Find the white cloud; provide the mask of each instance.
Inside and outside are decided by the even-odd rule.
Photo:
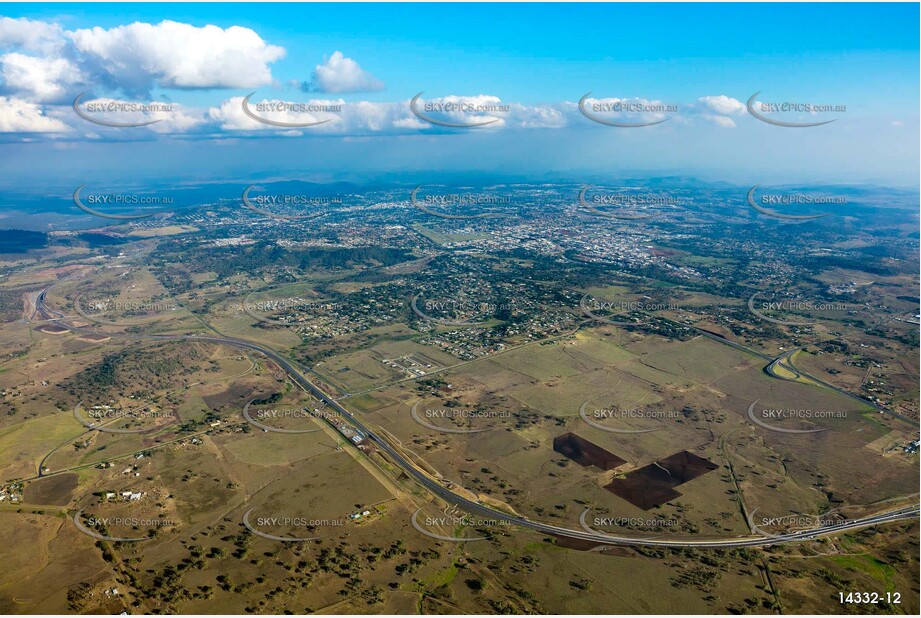
[[[155,24],[137,22],[109,28],[97,27],[67,31],[56,23],[0,17],[0,94],[4,97],[3,130],[60,132],[72,127],[86,139],[91,130],[110,138],[117,129],[96,128],[74,116],[69,106],[76,94],[107,94],[111,97],[83,101],[82,105],[126,99],[148,103],[153,89],[253,88],[282,84],[271,73],[271,64],[284,56],[285,49],[267,43],[253,30],[243,27],[198,26],[168,20]],[[262,118],[292,123],[328,122],[310,127],[278,127],[257,121],[243,113],[241,97],[233,97],[207,108],[183,108],[177,104],[168,112],[106,113],[100,117],[117,123],[159,119],[146,128],[156,134],[184,133],[215,137],[222,132],[285,135],[338,135],[348,137],[437,131],[439,127],[412,114],[408,101],[376,102],[315,99],[288,103],[299,105],[340,105],[339,111],[256,111]],[[527,104],[502,101],[498,96],[483,94],[474,96],[452,95],[418,102],[427,116],[461,124],[495,121],[476,130],[509,130],[554,129],[585,122],[575,103]],[[597,115],[629,122],[652,122],[665,119],[692,124],[695,118],[727,128],[736,126],[732,116],[744,113],[745,105],[728,95],[706,96],[672,111],[660,101],[640,98],[589,99],[586,103],[627,104],[640,111],[602,112]],[[315,67],[312,83],[299,84],[302,89],[340,94],[383,90],[384,83],[338,50]],[[424,110],[425,103],[435,103],[436,109]],[[277,100],[262,99],[261,103],[283,103]],[[260,102],[251,100],[251,109]],[[136,131],[124,135],[137,137]]]
[[[740,114],[745,112],[746,106],[738,100],[724,95],[718,95],[714,96],[705,96],[698,99],[701,102],[710,110],[715,113],[723,115]]]
[[[408,130],[417,130],[425,128],[431,125],[413,116],[400,118],[393,121],[394,128]]]
[[[736,99],[723,95],[699,97],[696,103],[686,107],[688,121],[693,123],[693,119],[697,118],[714,125],[725,128],[736,128],[737,124],[733,118],[744,115],[747,109],[745,104]]]
[[[264,99],[251,99],[248,106],[251,112],[264,118],[284,122],[314,122],[320,120],[330,120],[323,124],[303,128],[303,135],[320,135],[365,136],[375,134],[400,134],[438,128],[411,113],[409,100],[398,102],[376,102],[362,101],[347,103],[342,99],[314,99],[293,102]],[[499,114],[469,114],[463,111],[431,112],[426,114],[440,119],[468,123],[498,118],[499,122],[489,125],[488,128],[530,129],[535,128],[559,128],[568,125],[567,110],[551,106],[528,106],[508,103],[509,111]],[[224,101],[219,107],[211,107],[207,115],[222,129],[228,131],[270,131],[284,136],[284,127],[276,127],[253,119],[242,111],[242,97],[234,97]],[[429,101],[438,104],[481,106],[503,105],[497,96],[483,95],[471,97],[452,95]],[[282,102],[290,106],[339,106],[339,111],[312,112],[267,111],[258,109],[266,103],[276,106]],[[424,103],[419,101],[416,107],[422,111]]]
[[[243,111],[241,105],[244,97],[233,97],[222,102],[219,107],[213,107],[209,108],[208,115],[211,120],[220,123],[221,128],[227,130],[257,130],[270,128],[269,127],[247,116]]]
[[[503,103],[498,96],[480,94],[475,96],[451,95],[429,99],[419,99],[416,104],[416,110],[421,114],[430,118],[460,124],[470,124],[492,122],[482,127],[494,129],[503,127],[510,118],[511,105]],[[427,122],[425,126],[430,128],[438,126]]]
[[[106,91],[142,98],[154,88],[252,88],[272,83],[270,64],[284,56],[284,48],[267,44],[254,30],[236,26],[225,28],[210,25],[201,27],[172,21],[151,24],[138,22],[108,29],[98,27],[65,31],[56,23],[0,17],[0,85],[0,95],[5,96],[3,131],[58,131],[66,129],[66,123],[82,130],[88,127],[68,109],[75,96],[84,92]],[[134,113],[124,119],[108,113],[107,119],[118,122],[157,118],[161,121],[147,127],[155,133],[191,132],[210,121],[206,112],[175,108],[169,113]],[[58,104],[44,109],[35,104]]]
[[[156,24],[138,22],[109,29],[97,27],[67,32],[75,48],[92,67],[128,92],[147,92],[152,86],[182,88],[251,88],[269,84],[273,81],[269,64],[285,56],[284,48],[268,44],[255,32],[248,28],[233,26],[226,29],[211,25],[200,27],[167,20]]]
[[[85,78],[78,67],[74,66],[69,60],[62,58],[30,56],[15,52],[0,56],[0,73],[6,90],[35,102],[50,102],[63,100],[70,87],[83,82]]]
[[[703,114],[702,118],[718,126],[726,128],[734,128],[737,126],[734,120],[727,116],[723,116],[711,114]]]
[[[23,19],[0,18],[0,94],[16,101],[16,112],[6,110],[4,126],[49,131],[76,129],[73,134],[88,138],[91,131],[111,138],[117,129],[91,128],[89,122],[77,118],[69,108],[74,97],[85,92],[89,96],[106,93],[111,96],[82,100],[82,109],[94,103],[149,102],[154,88],[252,88],[276,84],[269,65],[285,55],[283,48],[267,44],[254,30],[242,27],[197,26],[168,20],[155,24],[137,22],[109,28],[97,27],[67,31],[55,23]],[[409,100],[388,102],[321,100],[294,102],[298,104],[342,106],[338,111],[304,111],[256,112],[264,118],[297,124],[328,120],[323,124],[304,128],[278,127],[257,121],[243,113],[241,97],[232,97],[206,109],[175,108],[167,112],[100,112],[99,119],[111,122],[141,122],[155,118],[160,121],[146,127],[150,132],[212,135],[219,132],[269,132],[277,135],[316,134],[359,136],[425,131],[436,127],[410,113]],[[431,115],[460,123],[496,120],[488,129],[555,128],[565,126],[572,111],[564,105],[534,106],[502,103],[498,97],[484,94],[476,96],[452,95],[431,101],[474,107],[504,106],[502,110],[472,112],[456,110]],[[384,83],[338,50],[315,67],[312,84],[300,86],[331,93],[347,93],[383,90]]]
[[[630,123],[649,123],[675,119],[683,108],[673,103],[667,103],[660,100],[653,100],[637,97],[617,98],[619,97],[597,98],[588,97],[583,104],[584,108],[592,115],[598,118],[619,122]],[[572,111],[578,111],[575,106]]]
[[[561,128],[567,126],[568,122],[565,112],[555,107],[547,105],[529,106],[515,103],[510,105],[509,118],[507,122],[510,126],[518,128]]]
[[[319,112],[297,111],[297,108],[262,110],[260,106],[269,105],[274,108],[281,104],[286,104],[290,106],[321,106],[342,105],[344,101],[325,101],[313,100],[305,102],[289,102],[276,99],[269,100],[264,98],[260,100],[250,99],[247,107],[253,115],[273,121],[288,123],[313,123],[325,120],[329,122],[313,127],[304,127],[313,131],[339,120],[337,113],[327,112]],[[243,97],[233,97],[222,102],[220,106],[208,108],[208,116],[214,121],[220,123],[220,129],[234,131],[269,131],[280,132],[280,128],[257,120],[245,113],[243,109]]]
[[[409,110],[409,99],[401,102],[373,102],[361,101],[344,106],[342,115],[343,124],[338,128],[362,133],[387,131],[395,133],[403,133],[407,131],[415,131],[430,126],[414,116]]]
[[[7,49],[18,49],[49,54],[61,49],[65,44],[64,31],[56,24],[24,18],[16,19],[5,17],[0,17],[0,48]]]
[[[205,114],[195,110],[190,110],[176,104],[163,101],[154,101],[142,103],[103,97],[92,99],[81,99],[80,107],[85,115],[105,123],[143,123],[155,120],[158,121],[144,126],[149,130],[158,133],[178,133],[187,132],[207,122]],[[79,120],[74,123],[83,122],[87,127],[92,126],[89,121]],[[94,109],[103,111],[89,111]]]
[[[0,133],[13,133],[18,132],[27,133],[32,132],[51,133],[68,131],[69,127],[59,120],[46,116],[39,105],[15,98],[0,96]]]
[[[384,83],[365,70],[354,60],[346,57],[339,51],[335,51],[324,63],[316,66],[310,84],[305,84],[305,90],[337,94],[380,91],[384,89]]]
[[[363,101],[347,103],[342,99],[312,99],[304,101],[284,101],[264,99],[250,99],[248,107],[252,113],[266,119],[290,123],[306,123],[329,120],[325,123],[301,129],[305,135],[322,134],[351,135],[402,132],[431,126],[414,117],[409,111],[408,102],[396,103],[382,103]],[[208,116],[225,131],[270,131],[279,135],[289,134],[283,128],[260,122],[245,114],[242,108],[242,97],[233,97],[208,110]],[[283,110],[275,111],[259,110],[260,106],[267,103],[274,106],[280,103],[285,103],[290,106],[321,106],[328,109],[338,107],[339,111],[327,111],[299,112]]]

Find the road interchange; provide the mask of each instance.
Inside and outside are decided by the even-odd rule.
[[[686,548],[717,548],[760,547],[812,540],[822,537],[890,522],[917,519],[921,516],[921,507],[914,505],[887,512],[810,529],[778,534],[766,534],[720,539],[672,539],[620,536],[593,530],[585,524],[586,509],[580,516],[581,530],[534,521],[518,515],[509,513],[467,498],[421,470],[400,452],[332,397],[306,378],[303,371],[296,363],[272,349],[246,340],[217,335],[126,334],[105,332],[112,337],[152,341],[194,341],[225,345],[258,353],[275,362],[294,383],[334,410],[354,428],[358,430],[405,473],[426,490],[446,503],[473,514],[552,536],[607,545]],[[66,323],[64,315],[47,307],[45,303],[47,288],[36,297],[36,315],[74,331],[97,333],[96,329],[85,326],[76,326]]]

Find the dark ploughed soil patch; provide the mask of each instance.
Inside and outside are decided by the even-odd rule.
[[[588,551],[603,544],[599,542],[556,535],[551,534],[550,536],[556,539],[556,545],[560,547],[581,551]]]
[[[666,469],[670,474],[672,478],[677,480],[677,484],[683,484],[708,472],[717,469],[718,465],[712,462],[687,451],[681,451],[657,462],[659,466]]]
[[[595,550],[599,553],[604,555],[628,557],[637,555],[635,551],[628,547],[609,545],[593,541],[566,537],[557,535],[549,535],[555,539],[557,546],[578,551],[590,551]]]
[[[610,546],[600,551],[601,554],[606,555],[629,557],[636,556],[637,552],[629,547],[617,546]]]
[[[64,327],[55,324],[47,324],[36,328],[35,330],[48,334],[62,334],[70,331]]]
[[[80,339],[87,340],[85,341],[100,342],[111,340],[111,336],[99,334],[92,333],[86,333],[88,334],[81,335]]]
[[[666,472],[651,464],[626,475],[624,479],[615,479],[604,488],[644,510],[649,510],[683,495],[673,489],[674,485]]]
[[[644,510],[649,510],[681,496],[674,488],[717,468],[718,465],[685,450],[631,472],[621,479],[615,479],[604,488]]]
[[[205,395],[202,398],[206,405],[213,410],[218,410],[225,407],[239,408],[242,412],[243,405],[248,401],[248,397],[252,396],[253,386],[245,384],[235,384],[230,388],[215,394]]]
[[[24,502],[46,505],[65,506],[70,502],[72,495],[78,484],[78,476],[74,473],[66,473],[45,478],[29,483],[24,489]]]
[[[595,466],[603,470],[612,470],[625,463],[626,461],[601,447],[572,433],[567,433],[553,439],[553,450],[584,466]]]

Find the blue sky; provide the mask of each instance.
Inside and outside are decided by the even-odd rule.
[[[329,177],[390,170],[489,170],[542,176],[551,171],[605,173],[640,171],[694,174],[737,181],[873,182],[915,186],[918,182],[919,37],[917,4],[847,4],[644,4],[632,5],[332,4],[199,4],[5,4],[1,8],[0,52],[0,160],[26,176],[38,166],[54,166],[62,179],[86,173],[86,161],[120,152],[102,173],[110,177],[189,175],[188,163],[197,162],[201,178],[311,174]],[[151,127],[120,129],[98,126],[77,118],[69,104],[83,91],[90,101],[172,102],[177,109],[164,116],[126,113],[118,120],[162,119]],[[281,120],[328,119],[322,126],[287,131],[248,119],[240,110],[242,96],[255,91],[254,101],[323,101],[344,104],[344,114],[266,115]],[[511,104],[510,112],[442,115],[443,120],[497,119],[486,129],[447,129],[421,121],[409,112],[408,99],[423,90],[427,101]],[[575,103],[591,90],[594,102],[627,101],[678,106],[677,113],[609,114],[610,119],[669,122],[642,128],[611,128],[584,118]],[[784,129],[752,118],[743,105],[759,90],[758,103],[787,101],[845,105],[847,110],[828,114],[782,113],[770,117],[801,123],[834,118],[832,125]],[[200,34],[205,25],[216,26],[205,44]]]

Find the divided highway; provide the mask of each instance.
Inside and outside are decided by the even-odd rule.
[[[135,335],[107,332],[106,335],[127,339],[137,339],[153,341],[170,341],[181,340],[206,342],[226,345],[259,353],[272,360],[288,374],[293,381],[338,413],[354,427],[360,431],[408,475],[433,495],[470,513],[549,535],[610,545],[671,547],[732,548],[776,545],[789,542],[810,540],[820,537],[898,520],[918,519],[921,513],[918,504],[886,513],[807,530],[782,534],[695,540],[687,539],[631,538],[594,531],[567,528],[534,521],[487,506],[458,494],[423,472],[396,449],[338,402],[304,377],[302,371],[294,362],[272,349],[244,340],[222,336],[198,335]],[[37,298],[37,313],[75,331],[96,332],[93,328],[72,326],[63,322],[62,314],[48,309],[45,305],[45,290]],[[586,511],[581,518],[583,525]]]

